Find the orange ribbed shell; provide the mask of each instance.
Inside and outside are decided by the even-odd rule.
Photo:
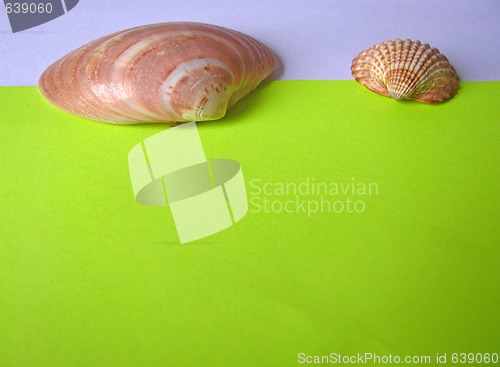
[[[427,103],[442,102],[454,96],[459,87],[459,78],[455,70],[446,57],[435,48],[417,41],[396,39],[398,40],[380,43],[362,52],[353,60],[351,70],[356,81],[376,93],[399,100],[406,99],[412,99]]]

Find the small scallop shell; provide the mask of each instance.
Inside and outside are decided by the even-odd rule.
[[[394,41],[387,41],[376,45],[362,52],[353,60],[351,70],[356,81],[376,93],[399,100],[406,99],[412,99],[427,103],[442,102],[454,96],[458,89],[459,78],[455,70],[448,60],[439,50],[419,41],[403,40],[398,39]]]
[[[39,89],[47,100],[64,111],[93,120],[123,124],[163,122],[167,123],[218,119],[225,115],[226,109],[248,93],[273,71],[275,64],[274,55],[263,44],[248,36],[233,30],[207,24],[193,23],[162,23],[133,28],[115,33],[90,42],[58,60],[46,69],[39,79]]]

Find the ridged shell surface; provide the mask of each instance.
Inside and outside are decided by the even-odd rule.
[[[351,70],[356,81],[376,93],[399,100],[406,99],[412,99],[427,103],[442,102],[454,96],[459,87],[459,78],[455,70],[446,57],[428,44],[423,44],[419,41],[397,39],[393,41],[387,41],[376,45],[362,52],[353,60]]]
[[[266,46],[245,34],[222,27],[198,23],[163,23],[133,28],[112,34],[93,41],[71,52],[48,67],[39,79],[39,89],[45,98],[60,109],[89,119],[120,124],[164,122],[168,123],[219,119],[225,115],[226,109],[253,89],[273,71],[275,64],[274,56]]]

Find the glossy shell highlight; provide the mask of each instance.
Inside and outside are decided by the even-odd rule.
[[[372,91],[381,95],[391,97],[397,100],[412,99],[427,103],[435,103],[447,100],[455,95],[459,87],[459,78],[455,70],[446,57],[437,49],[432,47],[428,44],[423,44],[419,41],[397,39],[397,40],[380,43],[362,52],[353,60],[351,70],[356,81]]]
[[[275,59],[271,51],[261,43],[245,34],[218,26],[198,23],[161,23],[124,30],[95,40],[71,52],[54,63],[45,70],[39,80],[39,88],[42,94],[50,103],[69,113],[93,120],[122,124],[145,123],[170,123],[219,119],[225,115],[226,109],[248,93],[274,70]]]

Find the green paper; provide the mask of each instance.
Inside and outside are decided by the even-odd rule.
[[[237,103],[222,120],[197,124],[207,159],[226,158],[240,163],[247,187],[249,211],[238,223],[221,232],[189,244],[179,244],[171,212],[165,207],[142,206],[135,201],[128,168],[128,153],[143,140],[168,128],[164,125],[119,126],[89,121],[64,113],[46,102],[35,87],[0,87],[0,366],[299,366],[298,354],[313,355],[376,353],[383,355],[447,355],[450,366],[452,353],[500,352],[499,181],[500,82],[464,82],[455,98],[438,105],[396,101],[374,94],[353,81],[272,81]],[[311,192],[325,184],[329,192]],[[271,205],[265,213],[264,201]]]

